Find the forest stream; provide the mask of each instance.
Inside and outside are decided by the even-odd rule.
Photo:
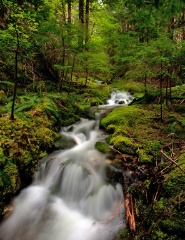
[[[0,240],[59,240],[63,239],[68,240],[112,240],[120,229],[125,227],[124,199],[122,187],[119,183],[113,185],[106,182],[106,166],[105,162],[106,156],[94,148],[96,141],[104,141],[106,135],[99,127],[100,114],[108,109],[129,104],[134,99],[130,94],[123,92],[113,92],[106,105],[100,106],[95,120],[83,119],[79,122],[68,127],[62,128],[61,135],[70,142],[74,143],[72,147],[62,150],[55,151],[40,161],[39,167],[34,176],[33,183],[19,194],[13,201],[13,211],[7,219],[1,224],[0,231]]]

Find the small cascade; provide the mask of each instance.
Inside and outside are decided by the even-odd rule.
[[[122,92],[115,90],[113,90],[111,94],[111,97],[108,101],[107,99],[107,104],[100,106],[100,108],[115,108],[121,106],[125,106],[129,104],[133,101],[134,97],[128,92]]]
[[[0,225],[0,240],[59,240],[63,239],[68,240],[112,240],[120,229],[125,227],[124,201],[122,187],[119,183],[113,185],[106,183],[105,168],[105,156],[94,148],[95,143],[103,138],[104,134],[98,127],[98,116],[96,120],[81,119],[81,121],[67,128],[61,129],[61,134],[67,139],[72,139],[75,144],[70,148],[63,150],[56,151],[41,160],[39,170],[35,173],[33,183],[27,188],[22,191],[13,201],[13,213]],[[107,104],[102,107],[106,108],[112,105],[128,104],[133,99],[128,93],[116,93],[114,92]]]

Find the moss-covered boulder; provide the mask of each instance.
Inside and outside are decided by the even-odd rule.
[[[35,121],[24,121],[18,118],[13,121],[9,119],[8,115],[0,118],[0,133],[1,137],[0,148],[0,190],[2,195],[0,205],[3,206],[1,210],[2,212],[5,202],[13,196],[20,187],[23,187],[30,183],[34,171],[38,160],[46,155],[53,147],[56,140],[60,135],[54,131],[51,122],[48,121],[46,117],[43,116],[35,117]]]
[[[95,147],[97,150],[103,153],[107,153],[113,151],[111,149],[106,143],[102,142],[96,142]]]
[[[127,106],[125,107],[121,107],[114,110],[104,118],[103,118],[101,122],[101,126],[105,128],[110,134],[109,143],[113,145],[117,149],[124,153],[133,155],[137,155],[140,162],[152,162],[159,153],[161,147],[159,139],[158,141],[157,131],[152,128],[152,119],[151,121],[152,112],[149,111],[137,106]]]

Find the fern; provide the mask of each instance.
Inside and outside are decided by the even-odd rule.
[[[15,113],[24,111],[25,110],[29,110],[33,107],[33,103],[25,103],[25,104],[21,106],[16,108]]]
[[[5,81],[0,81],[0,83],[5,84],[11,86],[15,85],[14,84],[13,82]]]
[[[11,101],[9,102],[5,105],[5,109],[10,110],[11,106],[12,106],[12,102]]]
[[[50,111],[53,116],[57,119],[60,119],[60,116],[56,110],[56,109],[51,106],[46,106],[45,109]]]
[[[32,104],[36,103],[40,103],[41,101],[41,99],[37,96],[39,95],[33,94],[29,95],[24,95],[19,97],[21,103],[28,102],[32,103]]]
[[[15,112],[15,116],[16,116],[23,121],[30,123],[29,122],[29,121],[24,115],[19,112]]]
[[[54,104],[53,100],[47,97],[44,97],[43,99],[43,103],[44,102],[48,103],[48,105],[54,105]]]

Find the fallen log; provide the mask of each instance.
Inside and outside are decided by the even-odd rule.
[[[126,217],[126,221],[128,225],[128,227],[130,231],[130,232],[134,233],[136,230],[136,225],[135,221],[134,208],[133,202],[132,195],[128,193],[127,195],[126,193],[125,202],[125,207]]]

